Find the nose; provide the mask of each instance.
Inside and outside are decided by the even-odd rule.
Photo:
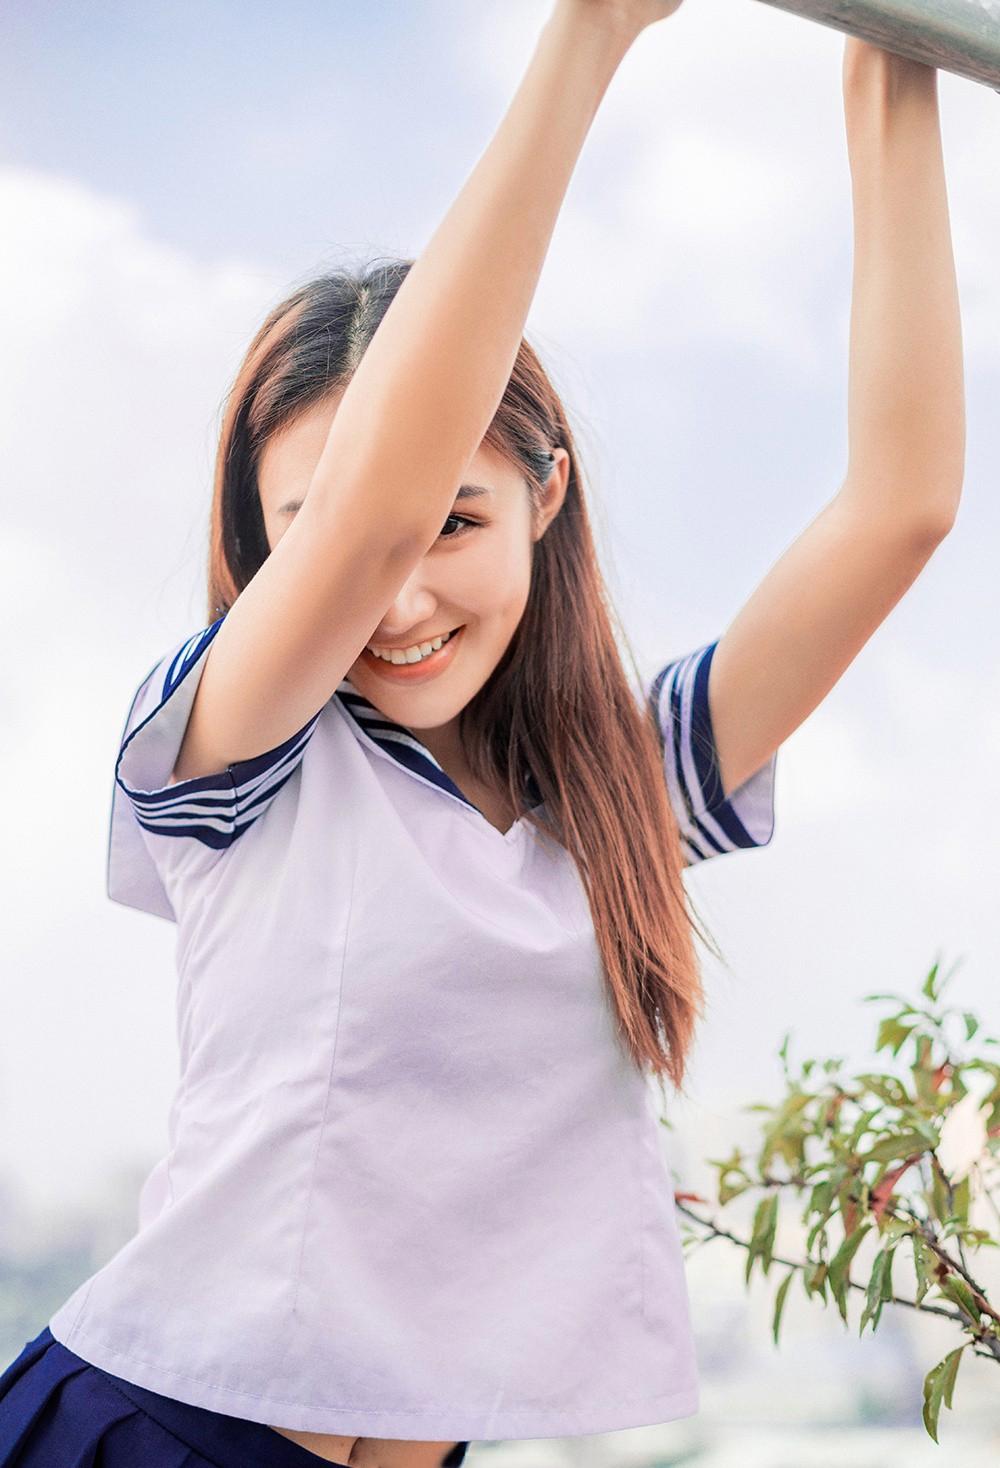
[[[398,641],[411,629],[425,626],[433,619],[438,599],[427,585],[419,564],[400,588],[384,615],[371,640],[375,642],[381,637],[388,641]]]

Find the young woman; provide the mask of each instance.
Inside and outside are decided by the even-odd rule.
[[[913,581],[953,522],[964,470],[962,350],[932,69],[848,41],[844,82],[856,222],[848,474],[835,496],[773,568],[722,637],[666,664],[644,690],[627,678],[596,560],[577,455],[564,410],[522,331],[568,180],[601,98],[635,38],[681,0],[556,0],[506,118],[421,257],[311,280],[270,313],[230,393],[216,465],[207,625],[164,655],[135,692],[116,766],[108,867],[111,898],[176,921],[181,1078],[170,1116],[170,1149],[143,1185],[138,1234],[66,1301],[0,1380],[0,1462],[67,1468],[224,1468],[317,1462],[409,1468],[461,1463],[469,1440],[588,1434],[677,1419],[698,1410],[698,1388],[681,1252],[649,1080],[681,1084],[702,1000],[684,866],[770,840],[776,749],[818,704]]]

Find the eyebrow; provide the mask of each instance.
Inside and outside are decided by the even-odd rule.
[[[479,498],[493,496],[494,492],[491,487],[477,484],[467,483],[460,486],[456,496],[456,500]],[[297,499],[292,499],[279,507],[277,513],[282,514],[301,507],[301,501]]]

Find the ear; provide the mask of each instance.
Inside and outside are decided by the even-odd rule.
[[[555,459],[539,498],[532,538],[536,540],[540,539],[561,508],[565,498],[570,470],[570,458],[566,448],[558,447],[553,450]]]

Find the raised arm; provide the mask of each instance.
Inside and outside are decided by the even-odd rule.
[[[960,311],[948,216],[935,69],[897,56],[851,37],[844,48],[843,88],[854,210],[854,278],[850,328],[849,457],[846,479],[839,491],[771,568],[720,639],[710,670],[709,697],[724,790],[738,789],[822,700],[912,583],[954,522],[964,477],[965,419]]]
[[[638,33],[679,6],[680,0],[558,0],[541,31],[531,60],[498,130],[393,300],[341,400],[299,513],[234,603],[211,644],[175,768],[176,779],[187,779],[269,750],[298,731],[331,697],[414,566],[441,533],[465,469],[482,441],[506,388],[554,226],[579,152],[608,84]]]
[[[348,501],[368,515],[390,509],[401,541],[422,554],[438,535],[461,475],[492,420],[510,376],[552,233],[581,147],[613,74],[641,28],[680,5],[644,0],[558,0],[540,35],[533,57],[497,133],[401,287],[344,396],[312,485],[339,515]],[[361,496],[343,470],[344,454],[359,464],[365,487]]]
[[[843,75],[845,118],[853,193],[855,252],[849,387],[849,464],[841,499],[853,502],[862,516],[917,525],[934,538],[953,525],[964,477],[965,415],[961,321],[951,237],[939,113],[937,70],[850,38],[845,45]]]

